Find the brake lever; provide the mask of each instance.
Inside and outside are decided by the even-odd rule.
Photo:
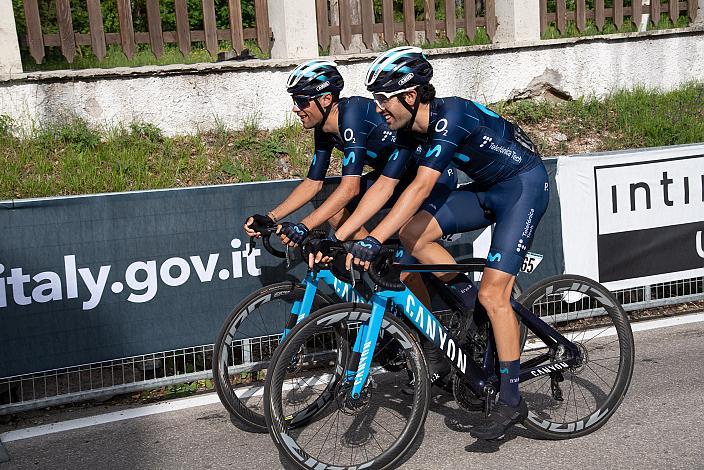
[[[285,250],[286,268],[289,269],[290,269],[292,261],[292,256],[290,256],[290,250],[288,245],[285,245]]]

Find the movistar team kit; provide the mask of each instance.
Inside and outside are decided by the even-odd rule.
[[[428,148],[418,164],[443,172],[451,165],[464,172],[472,179],[473,183],[450,193],[444,203],[438,204],[438,200],[428,202],[423,208],[434,216],[442,229],[444,235],[471,231],[496,223],[486,266],[515,275],[520,269],[525,254],[533,239],[535,228],[547,207],[549,196],[548,176],[540,157],[531,141],[521,129],[480,104],[457,97],[433,99],[430,103],[430,116],[428,134],[400,133],[398,139],[402,145],[411,145],[422,139]]]
[[[342,177],[351,176],[361,177],[360,192],[347,206],[348,210],[353,211],[365,193],[381,175],[400,181],[384,208],[391,207],[406,187],[414,179],[422,152],[416,152],[417,146],[406,146],[397,142],[396,132],[390,130],[382,116],[375,111],[375,104],[371,99],[356,96],[348,98],[340,98],[338,106],[338,123],[341,137],[332,133],[325,133],[319,128],[315,129],[315,151],[307,176],[311,180],[323,181],[329,168],[333,147],[343,151]],[[450,164],[443,172],[426,204],[445,200],[456,187],[457,181],[455,172]],[[372,171],[363,175],[364,165],[370,166]]]

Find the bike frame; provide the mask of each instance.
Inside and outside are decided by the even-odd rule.
[[[359,398],[369,376],[371,362],[385,312],[393,305],[411,322],[415,329],[444,353],[445,358],[462,377],[468,386],[479,396],[485,395],[490,387],[496,390],[498,381],[494,357],[495,353],[495,344],[492,333],[489,339],[482,363],[477,364],[463,346],[461,342],[448,331],[407,287],[402,291],[384,290],[375,292],[371,299],[372,309],[369,320],[362,323],[353,348],[354,353],[350,362],[350,368],[345,371],[345,377],[355,379],[350,392],[354,400]],[[512,307],[521,320],[548,348],[549,352],[521,364],[520,380],[524,381],[574,366],[581,362],[581,356],[577,346],[516,301],[511,299]],[[421,272],[461,272],[466,271],[466,266],[458,265],[416,265],[402,266],[402,271]],[[550,352],[563,347],[565,360],[550,361]],[[476,297],[478,290],[474,285],[472,292]]]
[[[310,315],[313,304],[318,288],[320,280],[322,281],[333,289],[340,299],[347,302],[354,302],[367,303],[367,301],[353,286],[338,279],[334,275],[330,270],[321,270],[316,272],[309,270],[302,283],[305,290],[301,300],[295,300],[292,307],[290,316],[282,335],[281,342],[285,338],[294,326],[302,321]]]

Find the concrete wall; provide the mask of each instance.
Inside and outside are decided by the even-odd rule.
[[[237,129],[249,120],[256,119],[261,127],[274,128],[294,119],[289,96],[285,92],[286,77],[296,63],[291,61],[246,61],[248,62],[120,69],[30,73],[0,82],[0,114],[11,115],[22,129],[73,113],[94,125],[112,126],[137,120],[153,123],[169,135],[190,133],[215,127],[217,122]],[[434,83],[440,96],[455,95],[490,103],[518,96],[529,96],[547,88],[549,94],[563,97],[602,96],[612,91],[638,86],[669,90],[687,81],[704,80],[704,26],[681,30],[535,42],[521,45],[492,45],[428,51],[428,55],[435,68]],[[374,54],[335,57],[347,84],[345,94],[367,94],[363,86],[364,74]]]

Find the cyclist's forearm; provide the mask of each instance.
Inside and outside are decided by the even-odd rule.
[[[401,195],[389,213],[370,234],[380,242],[383,243],[394,235],[418,210],[421,206],[424,200],[429,196],[433,185],[415,184],[415,180]]]
[[[341,227],[336,230],[335,235],[340,240],[347,240],[352,236],[370,219],[380,211],[392,195],[398,180],[390,180],[386,182],[378,179],[367,192],[361,200],[353,213]]]
[[[316,228],[328,220],[346,206],[359,192],[359,178],[356,178],[352,185],[344,180],[326,200],[315,210],[301,221],[305,225],[310,229]]]
[[[296,211],[311,200],[322,189],[323,181],[312,180],[307,178],[300,183],[284,201],[275,208],[269,211],[268,215],[275,221],[279,221]]]

